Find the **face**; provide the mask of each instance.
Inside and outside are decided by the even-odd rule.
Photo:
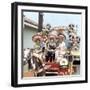
[[[40,40],[36,40],[36,43],[39,44],[40,42]]]
[[[54,39],[52,38],[51,37],[50,42],[54,42]]]
[[[64,41],[64,37],[60,37],[59,41],[60,39],[60,42],[62,42]]]
[[[61,37],[59,41],[62,42],[62,41]]]

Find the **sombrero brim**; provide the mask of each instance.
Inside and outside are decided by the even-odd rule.
[[[34,41],[38,40],[42,40],[42,36],[40,35],[36,35],[32,37],[33,42]]]
[[[57,37],[54,35],[49,35],[48,38],[51,39],[51,38],[54,39]]]
[[[62,34],[58,36],[60,37],[58,38],[62,38],[66,39],[66,36],[63,34]]]

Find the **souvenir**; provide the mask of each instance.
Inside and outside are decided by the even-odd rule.
[[[12,50],[11,55],[12,53],[11,70],[12,68],[11,75],[11,85],[15,87],[26,86],[50,85],[60,84],[79,83],[83,83],[88,81],[87,78],[87,50],[87,6],[73,6],[68,5],[42,4],[34,3],[14,2],[16,3],[12,3],[12,20],[11,25],[12,23],[12,30],[11,28],[12,34],[12,38],[11,36],[12,42]]]

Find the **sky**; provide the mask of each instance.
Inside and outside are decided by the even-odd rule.
[[[69,24],[73,24],[78,25],[78,33],[80,36],[81,28],[81,14],[71,14],[57,13],[43,13],[44,17],[43,15],[43,25],[46,26],[44,25],[49,24],[53,27],[58,26],[68,26]],[[24,15],[29,18],[30,18],[38,23],[38,12],[24,12]]]

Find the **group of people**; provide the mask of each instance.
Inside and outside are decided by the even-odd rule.
[[[54,61],[58,62],[61,57],[62,59],[65,54],[67,50],[78,50],[80,45],[80,39],[77,35],[77,34],[74,29],[74,25],[72,24],[70,25],[69,26],[69,27],[67,31],[67,36],[65,35],[65,31],[66,30],[62,29],[47,31],[43,31],[38,33],[32,37],[32,40],[35,42],[34,49],[36,53],[41,52],[43,53],[45,57],[45,61],[48,62],[54,62]],[[68,35],[68,40],[67,38]]]
[[[42,40],[42,37],[40,40],[39,38],[35,41],[34,50],[35,48],[36,52],[40,52],[39,51],[43,53],[45,56],[45,61],[48,62],[53,62],[57,60],[58,56],[62,56],[61,57],[65,54],[66,47],[65,42],[65,38],[66,38],[64,34],[59,34],[58,36],[52,35],[48,35],[47,40]]]
[[[32,37],[33,42],[35,43],[33,49],[30,49],[30,53],[27,62],[28,60],[28,63],[29,69],[33,68],[35,70],[39,72],[39,70],[43,70],[41,71],[42,73],[38,73],[39,76],[39,74],[42,75],[43,73],[44,72],[45,74],[44,69],[44,62],[47,63],[45,62],[57,63],[61,64],[63,66],[67,66],[68,64],[68,62],[70,62],[68,61],[72,62],[72,56],[70,56],[70,51],[74,49],[77,50],[78,50],[80,42],[80,38],[75,34],[73,27],[73,25],[70,25],[67,33],[68,37],[68,41],[67,39],[67,35],[66,37],[65,32],[63,29],[58,30],[46,31],[39,32]],[[65,57],[65,53],[66,55],[68,50],[69,52],[69,57],[69,61],[66,59]]]

